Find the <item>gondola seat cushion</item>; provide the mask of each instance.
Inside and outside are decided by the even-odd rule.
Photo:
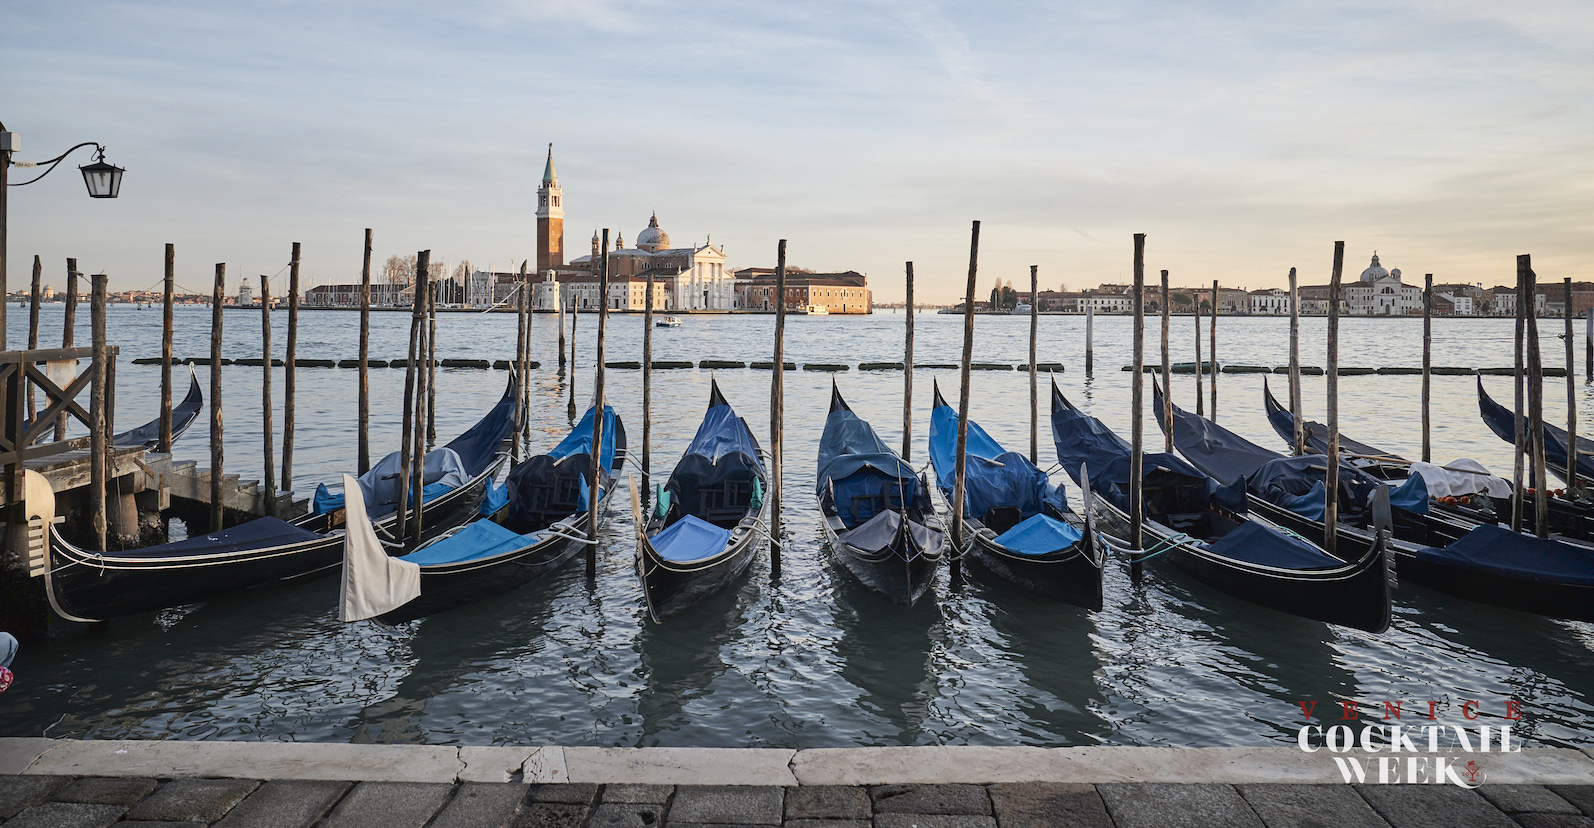
[[[440,565],[487,558],[532,545],[538,541],[537,535],[518,534],[490,520],[479,520],[450,536],[401,557],[400,559],[422,566]]]
[[[1446,548],[1423,548],[1415,554],[1419,560],[1446,566],[1452,566],[1510,579],[1585,586],[1594,586],[1594,550],[1554,540],[1546,540],[1515,532],[1503,527],[1485,524],[1478,526]]]
[[[731,537],[731,530],[714,525],[691,514],[687,514],[650,539],[650,543],[656,553],[664,560],[679,563],[688,563],[714,557],[723,552]]]
[[[997,537],[994,541],[1008,551],[1027,556],[1042,556],[1072,547],[1082,538],[1081,530],[1068,523],[1044,514],[1036,514],[1022,521]]]

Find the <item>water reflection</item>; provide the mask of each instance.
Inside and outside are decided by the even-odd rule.
[[[834,622],[838,631],[835,652],[840,663],[838,674],[860,692],[855,703],[886,726],[874,725],[858,736],[862,745],[920,744],[926,722],[939,691],[936,666],[931,651],[946,639],[941,606],[932,593],[908,609],[863,586],[844,571],[841,564],[831,559],[828,563],[835,588]]]

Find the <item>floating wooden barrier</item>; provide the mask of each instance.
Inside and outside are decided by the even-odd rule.
[[[861,371],[900,370],[904,370],[904,363],[900,362],[868,362],[862,363],[857,367]]]
[[[1008,364],[994,363],[970,363],[970,370],[1013,370],[1013,366]]]
[[[1364,367],[1338,367],[1338,376],[1359,376],[1372,375],[1376,373],[1376,369]]]
[[[191,358],[187,360],[187,364],[202,366],[208,366],[212,364],[212,359],[207,357],[201,357],[199,358]],[[215,360],[215,364],[222,366],[234,364],[233,360],[229,358],[220,358]]]
[[[331,368],[339,366],[337,361],[329,359],[308,358],[300,359],[294,359],[294,366],[299,367]],[[358,367],[358,361],[354,360],[354,367]]]
[[[1377,374],[1382,376],[1395,375],[1421,375],[1423,369],[1408,367],[1381,367],[1376,370]]]
[[[1064,372],[1065,368],[1064,364],[1055,362],[1037,362],[1034,367],[1036,371],[1049,372]],[[1026,371],[1030,370],[1030,366],[1028,363],[1017,366],[1017,370]]]
[[[627,369],[640,369],[643,364],[639,361],[630,360],[628,361],[608,361],[604,363],[606,368]]]
[[[1434,366],[1429,371],[1434,375],[1457,376],[1470,376],[1478,373],[1477,369],[1467,367],[1445,366]]]
[[[1481,368],[1477,369],[1477,373],[1481,375],[1504,376],[1514,376],[1516,373],[1515,368]]]
[[[264,367],[265,363],[265,358],[239,358],[232,361],[232,364],[242,366]],[[274,367],[285,367],[285,362],[281,359],[273,358],[270,363]]]
[[[132,360],[132,364],[137,365],[159,365],[163,363],[163,359],[159,357],[149,357],[147,358],[139,358]]]
[[[699,362],[699,367],[705,369],[739,369],[746,368],[747,363],[743,361],[730,360],[708,359]]]
[[[756,369],[773,370],[774,366],[773,361],[757,361],[749,363],[749,368]],[[792,362],[784,362],[784,370],[792,371],[797,369],[796,363]],[[655,362],[653,366],[658,367],[659,363]]]
[[[489,360],[483,359],[461,358],[444,358],[438,362],[439,367],[449,368],[488,369],[491,364]]]
[[[962,368],[959,364],[943,363],[915,363],[915,369],[928,369],[955,370]]]
[[[367,368],[380,368],[388,366],[388,361],[379,359],[367,359]]]
[[[1222,368],[1223,373],[1238,374],[1246,374],[1269,373],[1271,369],[1265,366],[1243,365],[1227,365]]]
[[[842,364],[818,363],[808,363],[803,365],[803,370],[808,371],[837,372],[844,372],[850,370],[850,366]]]
[[[666,361],[654,360],[651,365],[654,370],[669,369],[690,369],[695,367],[694,363],[688,360],[678,361]]]

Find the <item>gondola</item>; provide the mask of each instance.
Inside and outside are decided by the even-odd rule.
[[[839,561],[863,584],[900,604],[911,606],[929,589],[945,550],[945,533],[936,517],[928,482],[878,437],[873,428],[850,410],[833,382],[830,407],[819,445],[817,495],[826,538]]]
[[[1494,401],[1486,391],[1480,375],[1477,381],[1480,415],[1487,426],[1499,437],[1509,443],[1515,443],[1515,417],[1512,411]],[[1567,460],[1567,447],[1568,432],[1548,422],[1543,422],[1546,469],[1565,480],[1569,479]],[[1577,474],[1581,480],[1594,480],[1594,440],[1579,436],[1577,440]],[[1528,428],[1524,418],[1524,429]],[[1524,438],[1529,436],[1525,431]]]
[[[1376,633],[1387,629],[1391,614],[1391,568],[1387,537],[1378,532],[1352,559],[1340,559],[1262,517],[1248,514],[1243,491],[1238,502],[1225,507],[1217,482],[1181,458],[1166,453],[1146,453],[1142,465],[1142,556],[1167,558],[1173,566],[1230,595],[1289,614]],[[1096,419],[1080,411],[1052,384],[1051,425],[1059,462],[1087,494],[1087,511],[1094,510],[1104,531],[1127,542],[1131,529],[1129,489],[1132,446]]]
[[[559,567],[584,548],[588,532],[588,505],[595,408],[590,408],[555,449],[512,467],[503,485],[489,491],[480,509],[488,516],[426,543],[404,556],[392,559],[357,554],[353,543],[346,547],[342,621],[352,621],[372,617],[386,625],[400,624],[522,586]],[[385,569],[390,559],[419,567],[418,593],[396,607],[352,593],[371,581],[385,582],[378,574],[363,578],[359,568],[374,561]],[[598,517],[600,530],[627,453],[623,421],[606,405],[604,413]],[[350,520],[367,520],[350,506]]]
[[[975,422],[967,423],[964,498],[964,542],[960,550],[995,574],[1028,590],[1092,610],[1102,609],[1102,583],[1105,552],[1085,518],[1069,509],[1063,491],[1021,453],[1006,451]],[[939,488],[950,507],[954,497],[958,413],[945,402],[936,383],[928,447]]]
[[[1503,607],[1576,620],[1594,620],[1594,549],[1560,540],[1542,540],[1491,524],[1480,524],[1440,514],[1427,514],[1428,497],[1419,475],[1391,493],[1396,541],[1391,545],[1398,573],[1407,579],[1464,598]],[[1322,520],[1324,459],[1320,456],[1285,458],[1249,442],[1205,418],[1174,408],[1171,428],[1175,446],[1193,465],[1221,482],[1243,480],[1252,496],[1251,508],[1287,528],[1312,538],[1325,532]],[[1336,533],[1340,547],[1368,537],[1366,531],[1354,528],[1371,514],[1368,497],[1379,482],[1344,464],[1339,471],[1341,520]],[[1162,391],[1156,387],[1154,411],[1160,425],[1163,421]]]
[[[203,406],[203,397],[200,384],[191,367],[190,386],[184,398],[171,410],[172,438],[174,442],[184,434],[200,414]],[[160,419],[158,418],[142,426],[114,435],[111,443],[118,448],[141,448],[152,450],[158,446],[160,439]]]
[[[341,496],[330,495],[318,489],[319,509],[288,521],[266,516],[214,532],[171,543],[117,552],[93,552],[72,545],[51,525],[46,586],[53,609],[69,621],[96,621],[208,600],[232,591],[298,580],[330,572],[342,561],[344,513]],[[423,542],[475,517],[486,487],[507,459],[502,447],[513,427],[517,383],[512,374],[503,396],[479,422],[444,447],[427,454]],[[398,490],[396,453],[373,467],[364,499],[378,533],[394,538],[401,515],[386,501]]]
[[[632,509],[638,540],[636,566],[649,612],[655,622],[680,612],[707,595],[725,587],[745,571],[766,531],[764,518],[768,477],[757,441],[742,418],[737,415],[712,380],[709,406],[692,442],[664,485],[656,488],[652,507],[645,519],[641,516],[636,487],[632,486]]]

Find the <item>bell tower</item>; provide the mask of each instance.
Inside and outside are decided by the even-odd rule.
[[[548,156],[541,184],[538,190],[537,227],[537,271],[544,272],[564,265],[562,191],[558,182],[551,155],[551,144],[549,144]]]

